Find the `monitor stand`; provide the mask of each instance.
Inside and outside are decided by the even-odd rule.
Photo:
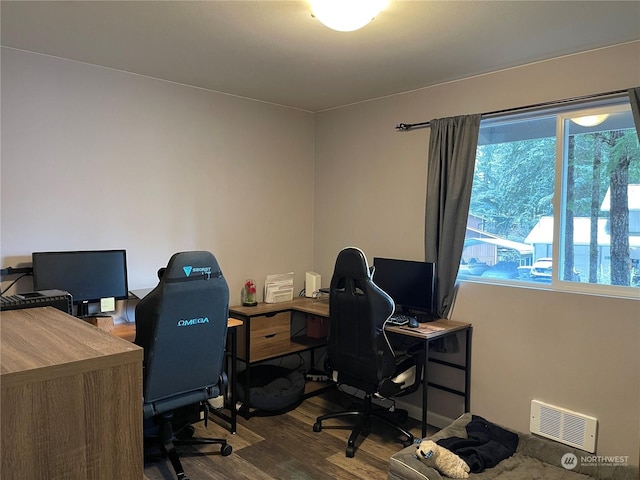
[[[88,302],[84,302],[77,304],[77,306],[76,317],[81,318],[85,318],[89,316],[89,306]]]

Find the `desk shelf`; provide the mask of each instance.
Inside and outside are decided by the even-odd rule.
[[[326,302],[319,303],[307,298],[297,298],[291,301],[272,304],[261,303],[254,307],[236,306],[230,307],[229,312],[230,316],[242,320],[243,324],[238,330],[238,360],[245,363],[248,373],[245,377],[247,382],[243,384],[243,390],[249,391],[250,378],[252,366],[271,360],[305,352],[309,352],[312,366],[314,362],[315,350],[326,347],[326,338],[316,338],[308,336],[302,328],[292,335],[291,325],[296,321],[293,314],[312,315],[328,318],[328,306]],[[304,398],[314,395],[334,386],[327,382],[306,382]],[[265,413],[242,406],[241,413],[246,418]]]
[[[277,353],[267,356],[261,356],[259,359],[252,355],[249,361],[245,356],[240,355],[237,359],[243,362],[252,364],[253,365],[289,355],[311,351],[326,346],[326,339],[320,339],[303,336],[297,336],[290,339],[290,341],[287,347]]]
[[[291,353],[295,353],[300,351],[317,348],[326,345],[326,338],[315,338],[309,337],[305,335],[293,337],[291,339]]]

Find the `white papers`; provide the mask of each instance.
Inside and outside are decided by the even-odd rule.
[[[288,273],[268,275],[265,282],[264,301],[266,303],[276,303],[286,301],[290,301],[293,299],[294,283],[294,272],[290,272]]]

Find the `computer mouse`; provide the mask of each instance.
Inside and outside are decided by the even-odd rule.
[[[419,323],[417,319],[418,318],[410,318],[408,325],[411,328],[415,328],[419,327]]]

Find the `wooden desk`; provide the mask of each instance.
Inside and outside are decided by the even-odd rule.
[[[219,411],[211,412],[229,423],[230,427],[229,429],[232,434],[235,434],[237,429],[237,412],[236,403],[237,381],[237,328],[242,325],[243,321],[233,318],[229,318],[227,323],[228,327],[228,332],[231,338],[231,348],[230,357],[231,363],[229,377],[231,383],[230,394],[227,400],[229,412],[229,416]],[[128,322],[114,325],[110,333],[130,342],[135,341],[136,329],[135,322]]]
[[[386,326],[386,331],[421,339],[424,343],[423,356],[423,362],[424,368],[422,381],[423,385],[422,392],[422,437],[426,437],[427,423],[428,397],[428,386],[449,392],[464,397],[465,401],[464,413],[470,412],[470,394],[472,326],[470,323],[454,321],[445,319],[440,319],[435,321],[421,324],[416,328],[405,326]],[[460,365],[434,358],[429,359],[429,349],[431,342],[448,336],[457,334],[459,332],[465,332],[465,365]],[[429,382],[429,362],[440,364],[452,368],[465,371],[465,384],[463,392],[434,383]]]
[[[3,478],[110,480],[115,478],[139,480],[143,478],[142,386],[142,370],[143,352],[141,348],[115,337],[52,307],[43,307],[2,312],[0,318],[2,415],[1,419],[2,455],[1,465]]]
[[[329,313],[329,305],[328,300],[308,298],[306,297],[297,297],[293,299],[294,300],[275,303],[259,303],[255,306],[233,306],[229,308],[230,314],[236,314],[242,317],[253,317],[288,311],[297,311],[307,313],[324,317],[328,317]]]
[[[274,303],[260,303],[255,306],[234,306],[229,308],[229,315],[242,320],[244,325],[239,329],[240,342],[239,347],[239,357],[247,367],[243,373],[244,380],[242,384],[244,392],[249,392],[251,383],[251,365],[268,360],[309,351],[312,366],[314,362],[314,350],[326,346],[326,338],[313,338],[303,334],[292,336],[291,325],[293,320],[292,313],[297,312],[327,318],[329,314],[328,301],[303,297],[297,297],[290,301]],[[326,382],[307,382],[304,398],[320,393],[329,387]],[[240,414],[247,418],[260,413],[257,409],[252,411],[246,400],[240,408]]]
[[[465,397],[465,412],[470,411],[470,389],[471,345],[472,327],[470,323],[441,319],[433,322],[423,323],[417,328],[411,328],[407,326],[386,326],[386,331],[419,339],[424,342],[424,370],[422,380],[423,384],[422,413],[422,437],[426,437],[428,404],[427,397],[427,386]],[[235,306],[230,308],[230,315],[242,318],[245,322],[244,341],[244,360],[249,364],[252,360],[249,352],[252,351],[250,341],[251,335],[247,335],[247,331],[251,330],[251,321],[262,316],[271,316],[284,312],[301,312],[325,318],[329,318],[329,304],[328,300],[298,297],[290,301],[271,304],[261,303],[254,307]],[[434,358],[429,359],[429,347],[432,341],[456,334],[463,331],[466,335],[465,350],[465,365],[459,365]],[[460,391],[429,382],[428,367],[429,362],[436,363],[465,372],[465,384],[464,391]],[[325,345],[325,340],[313,342],[303,337],[303,340],[293,341],[280,352],[270,352],[271,358]],[[247,374],[247,390],[249,382]]]

